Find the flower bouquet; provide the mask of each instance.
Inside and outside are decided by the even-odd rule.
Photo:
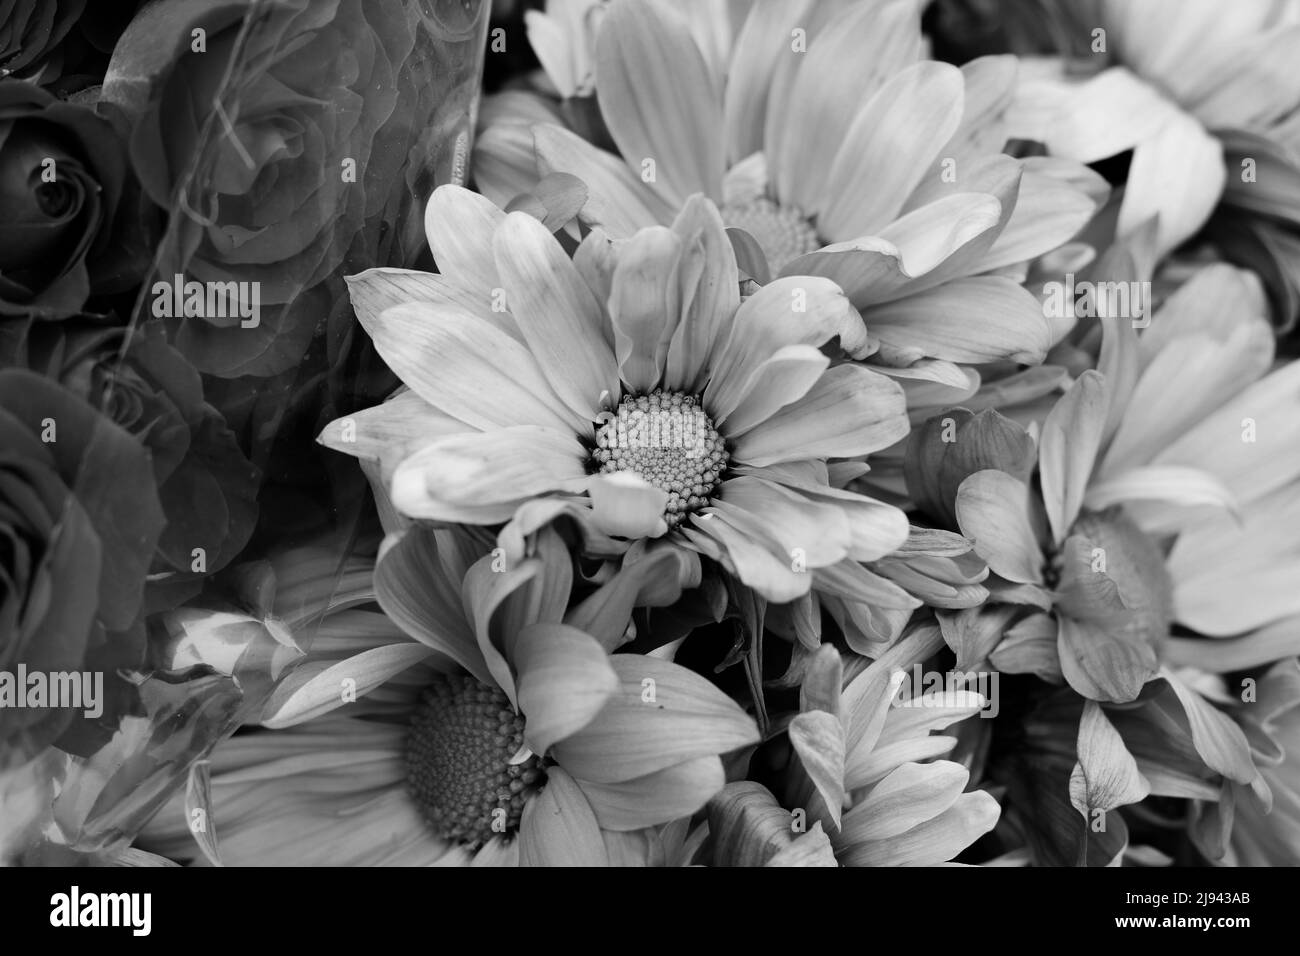
[[[0,40],[0,585],[0,859],[21,865],[776,866],[1219,866],[1300,864],[1300,214],[1300,2],[1176,3],[1171,0],[552,0],[516,5],[457,0],[152,0],[113,16],[80,3],[16,0]]]

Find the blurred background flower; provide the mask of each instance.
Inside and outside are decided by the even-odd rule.
[[[470,57],[461,74],[439,78],[437,103],[426,86],[433,69],[426,32],[441,42],[474,43],[481,40],[480,17],[447,23],[415,2],[369,5],[352,0],[207,3],[203,0],[164,0],[144,10],[131,24],[114,50],[102,94],[104,102],[123,112],[129,121],[131,161],[152,201],[172,212],[170,240],[163,247],[158,274],[169,279],[176,271],[196,280],[258,282],[266,312],[254,328],[214,316],[182,317],[174,343],[201,371],[227,376],[280,373],[300,360],[336,304],[340,267],[356,270],[377,261],[405,264],[419,254],[418,195],[429,183],[455,179],[454,166],[466,160],[469,130],[448,136],[448,125],[467,118],[471,96],[459,86],[476,82],[477,57]],[[417,209],[414,234],[406,220]],[[410,163],[411,182],[398,174]]]
[[[0,583],[0,669],[14,676],[20,663],[30,672],[95,672],[103,675],[103,713],[90,717],[71,707],[5,708],[0,756],[6,764],[28,757],[55,742],[72,753],[88,754],[112,734],[124,712],[133,707],[134,689],[119,673],[142,665],[145,655],[144,604],[145,581],[164,522],[148,453],[136,439],[58,383],[22,368],[0,369],[0,459],[5,464],[0,473]]]
[[[199,593],[205,577],[223,569],[247,543],[257,517],[258,472],[243,455],[222,416],[204,400],[201,377],[167,342],[159,321],[148,322],[129,332],[107,317],[81,316],[58,323],[27,323],[23,329],[12,327],[0,341],[0,362],[28,367],[58,382],[140,442],[150,455],[155,485],[166,520],[151,566],[146,601],[147,613],[168,609]]]

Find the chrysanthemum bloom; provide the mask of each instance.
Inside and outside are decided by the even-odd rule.
[[[720,755],[758,742],[754,722],[718,688],[686,669],[659,658],[608,653],[624,640],[630,608],[639,592],[674,577],[671,552],[628,567],[569,609],[572,558],[552,530],[538,534],[536,554],[505,568],[500,552],[480,555],[477,541],[460,531],[415,526],[387,540],[374,573],[374,594],[353,593],[353,601],[375,596],[386,614],[352,606],[326,615],[313,639],[308,661],[279,689],[262,717],[270,731],[237,737],[219,747],[213,758],[213,816],[222,854],[235,863],[601,865],[607,863],[606,836],[663,824],[696,811],[725,783]],[[178,855],[185,832],[184,818],[164,813],[142,842]],[[322,603],[333,581],[317,581]]]
[[[1029,71],[1034,77],[1012,113],[1017,134],[1043,139],[1055,152],[1087,162],[1134,150],[1119,220],[1121,234],[1154,214],[1159,214],[1159,251],[1167,251],[1209,221],[1207,233],[1232,260],[1261,272],[1274,296],[1278,322],[1291,329],[1300,315],[1300,135],[1300,74],[1294,67],[1300,51],[1300,3],[1295,0],[1245,0],[1228,11],[1212,0],[1100,0],[1084,3],[1057,3],[1076,36],[1092,34],[1091,61],[1118,64],[1087,80],[1071,79],[1064,60],[1037,61]]]
[[[378,269],[352,280],[353,303],[377,350],[409,388],[386,403],[329,425],[320,440],[334,449],[378,462],[396,508],[408,517],[485,525],[508,523],[502,542],[515,541],[563,512],[579,520],[592,538],[618,536],[612,554],[639,540],[659,538],[714,559],[744,584],[772,602],[790,601],[811,589],[814,571],[884,557],[907,539],[907,521],[898,509],[831,486],[826,459],[860,456],[899,440],[907,427],[901,390],[891,379],[853,363],[835,364],[821,349],[836,343],[851,356],[870,351],[867,329],[837,286],[825,278],[786,276],[742,300],[735,258],[715,206],[699,196],[688,201],[671,228],[651,227],[618,244],[593,231],[571,259],[539,220],[522,213],[504,214],[484,198],[457,187],[441,187],[431,199],[427,226],[442,276]]]
[[[1037,439],[1006,419],[973,420],[947,444],[936,427],[916,437],[915,495],[931,515],[950,514],[991,568],[988,606],[939,616],[950,645],[973,666],[1037,675],[1098,703],[1142,703],[1141,708],[1106,710],[1121,743],[1108,752],[1117,761],[1164,768],[1148,776],[1153,794],[1215,799],[1223,782],[1249,788],[1263,807],[1269,797],[1245,736],[1228,715],[1183,680],[1171,667],[1188,664],[1208,670],[1239,670],[1297,653],[1297,550],[1293,535],[1300,478],[1300,368],[1291,365],[1269,374],[1273,342],[1258,284],[1250,274],[1216,265],[1202,270],[1166,301],[1140,339],[1127,321],[1107,320],[1099,371],[1085,371],[1044,419]],[[1036,736],[1059,743],[1060,734],[1074,735],[1079,722],[1078,701],[1065,697],[1061,718],[1033,717]],[[1188,742],[1174,768],[1165,766],[1171,729],[1182,726]],[[1203,636],[1169,639],[1174,624]]]
[[[751,276],[814,274],[834,279],[869,317],[880,363],[908,367],[925,358],[970,363],[1006,358],[1038,362],[1047,348],[1048,325],[1033,298],[1003,271],[1060,245],[1092,217],[1099,180],[1080,166],[1051,159],[1018,160],[999,152],[1007,139],[1000,118],[1012,92],[1017,63],[1010,57],[980,60],[963,68],[923,60],[917,5],[911,0],[865,0],[847,5],[758,1],[726,49],[702,47],[687,19],[657,0],[613,0],[597,39],[596,90],[604,119],[621,155],[610,155],[562,128],[543,124],[533,127],[539,176],[566,171],[586,182],[590,193],[582,218],[621,238],[648,224],[671,222],[689,195],[702,192],[720,204],[724,221],[748,234],[745,268]],[[952,376],[954,369],[923,364],[911,370],[914,377]]]
[[[797,761],[792,766],[785,806],[801,808],[828,831],[837,858],[846,866],[936,865],[950,860],[995,826],[1001,809],[993,795],[981,790],[965,792],[970,772],[960,764],[941,758],[956,746],[956,737],[931,734],[981,711],[987,702],[985,696],[970,690],[951,688],[938,692],[915,687],[909,700],[898,699],[908,668],[944,646],[938,628],[931,623],[918,628],[845,683],[842,658],[836,648],[824,645],[809,663],[801,690],[801,711],[789,725],[789,736]]]
[[[1158,669],[1162,646],[1174,622],[1210,638],[1244,635],[1239,667],[1265,662],[1252,647],[1279,656],[1297,651],[1278,647],[1281,630],[1294,630],[1300,614],[1294,582],[1300,574],[1300,550],[1289,531],[1297,522],[1300,479],[1300,368],[1290,365],[1268,375],[1273,349],[1259,285],[1251,274],[1222,265],[1202,269],[1165,302],[1140,340],[1127,321],[1108,321],[1099,370],[1083,373],[1047,416],[1036,444],[1004,418],[998,438],[972,431],[959,454],[961,470],[915,489],[931,512],[946,513],[934,500],[956,487],[951,509],[957,524],[1002,583],[988,585],[997,601],[1036,609],[1007,635],[1019,658],[1048,662],[1056,646],[1062,675],[1081,695],[1100,701],[1131,701]],[[934,429],[915,442],[915,475],[940,475],[950,452]],[[1194,648],[1182,643],[1179,662],[1195,664]],[[1028,483],[1035,466],[1039,482]]]

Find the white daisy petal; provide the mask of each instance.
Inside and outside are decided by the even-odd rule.
[[[525,627],[510,643],[510,659],[517,673],[517,692],[519,707],[526,717],[526,742],[537,754],[545,754],[554,744],[590,723],[618,687],[618,678],[608,663],[606,652],[592,637],[568,625],[551,623],[537,623]]]
[[[726,784],[721,760],[714,756],[705,756],[683,762],[629,781],[598,783],[584,780],[579,782],[601,826],[616,831],[627,831],[652,826],[695,813]]]
[[[892,380],[863,366],[846,364],[828,370],[803,397],[787,405],[733,441],[733,455],[736,460],[759,467],[772,464],[809,458],[852,457],[884,449],[907,435],[909,426],[902,389]]]
[[[932,866],[950,860],[994,827],[1000,814],[1000,805],[992,795],[982,790],[960,795],[952,806],[935,817],[899,835],[853,847],[838,854],[843,864],[849,866]]]
[[[706,409],[735,407],[757,369],[785,346],[800,344],[819,347],[838,335],[843,348],[852,355],[866,347],[866,330],[859,316],[837,285],[823,277],[789,276],[775,280],[744,301],[737,310],[726,345],[718,355],[703,399]]]
[[[645,162],[653,163],[652,189],[677,205],[696,192],[719,199],[724,166],[722,107],[703,58],[686,21],[654,0],[639,2],[612,4],[601,26],[597,44],[597,96],[608,127],[624,158],[635,168],[646,169]]]
[[[776,196],[812,215],[822,211],[818,204],[825,194],[830,166],[854,119],[871,96],[890,76],[920,57],[921,43],[918,9],[910,0],[871,0],[846,6],[813,3],[806,29],[807,52],[798,53],[792,74],[776,75],[765,121],[765,146]],[[791,49],[791,33],[786,31],[787,49]],[[821,25],[810,22],[820,17]]]
[[[548,770],[547,783],[540,793],[525,804],[520,827],[520,865],[527,867],[579,866],[606,866],[608,859],[595,815],[581,787],[560,766]]]
[[[524,213],[509,213],[494,238],[497,267],[507,296],[507,304],[550,386],[576,416],[593,420],[603,398],[620,394],[617,363],[603,336],[604,319],[599,304],[554,236],[536,219]]]
[[[958,523],[964,535],[974,542],[975,549],[994,572],[1010,581],[1022,583],[1042,583],[1043,556],[1032,523],[1029,504],[1029,490],[1024,482],[1002,471],[990,469],[974,473],[963,480],[958,490],[955,506]]]
[[[740,476],[723,482],[711,509],[726,517],[729,523],[742,529],[753,528],[776,540],[786,554],[793,557],[796,550],[807,568],[821,567],[838,562],[846,556],[851,542],[851,536],[840,509],[829,504],[812,502],[774,483],[747,476]]]
[[[892,76],[858,112],[833,160],[825,186],[825,196],[835,200],[819,202],[818,233],[833,242],[878,232],[896,217],[911,191],[922,181],[941,146],[958,128],[964,100],[962,73],[956,66],[923,60]],[[864,181],[873,183],[869,190],[859,187]]]
[[[1084,373],[1056,404],[1044,423],[1040,443],[1039,459],[1043,499],[1054,539],[1058,544],[1064,540],[1079,513],[1093,469],[1106,417],[1108,400],[1105,381],[1097,372],[1089,371]]]
[[[500,285],[492,255],[493,236],[505,218],[505,213],[486,197],[459,186],[443,185],[434,190],[426,206],[424,222],[426,235],[440,273],[453,276],[460,285],[470,289],[490,290]]]
[[[751,375],[745,390],[734,393],[735,407],[715,404],[712,410],[714,423],[730,437],[738,436],[771,417],[777,411],[806,395],[829,367],[830,360],[813,345],[796,344],[780,348],[771,356],[763,361]]]
[[[833,842],[838,846],[850,846],[895,837],[941,814],[955,803],[969,779],[969,772],[959,764],[948,761],[939,761],[929,764],[910,763],[900,766],[873,788],[864,801],[856,805],[845,817],[842,832]]]
[[[404,383],[437,410],[478,429],[527,424],[580,434],[593,434],[592,413],[584,417],[565,408],[547,382],[535,358],[523,345],[486,321],[461,310],[415,302],[390,308],[375,317],[358,316],[379,353]]]
[[[718,360],[721,347],[728,341],[740,306],[739,273],[731,243],[717,208],[702,196],[696,195],[688,199],[671,226],[683,243],[679,280],[683,312],[669,346],[664,383],[666,388],[695,392],[701,389],[711,365]]]
[[[777,72],[773,64],[783,57],[792,59],[800,55],[791,47],[792,29],[804,22],[804,15],[810,0],[756,0],[751,7],[736,41],[728,69],[724,103],[724,119],[728,149],[727,158],[734,163],[763,149],[764,123],[770,87]]]
[[[623,247],[613,273],[609,301],[610,318],[614,328],[615,348],[622,379],[633,392],[648,392],[658,384],[663,374],[670,342],[682,312],[682,296],[678,281],[682,242],[673,231],[665,227],[653,227],[638,231]]]
[[[559,765],[581,779],[604,783],[626,781],[707,755],[720,755],[758,742],[757,727],[739,706],[706,679],[671,662],[639,655],[615,654],[608,659],[619,677],[620,686],[591,724],[557,744],[552,752]]]
[[[588,186],[588,197],[581,216],[585,221],[602,227],[617,238],[627,238],[640,228],[672,220],[669,205],[651,192],[621,160],[592,145],[567,129],[553,125],[539,125],[532,128],[539,176],[562,172],[575,175]]]
[[[533,426],[520,426],[455,436],[437,440],[404,460],[395,470],[390,490],[395,507],[408,516],[435,520],[492,523],[506,520],[523,499],[555,491],[579,492],[586,485],[586,450],[570,435]],[[498,516],[484,522],[486,515]]]
[[[956,280],[930,290],[866,309],[864,317],[872,334],[881,340],[880,358],[890,364],[906,365],[927,357],[968,364],[1008,360],[1027,365],[1042,362],[1051,344],[1051,327],[1038,300],[1015,281],[998,277],[982,276]]]

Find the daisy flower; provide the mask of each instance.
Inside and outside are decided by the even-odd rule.
[[[1292,582],[1300,572],[1300,555],[1292,536],[1300,460],[1293,452],[1299,441],[1300,369],[1290,365],[1267,375],[1273,352],[1261,291],[1253,275],[1222,265],[1202,269],[1165,302],[1140,340],[1127,322],[1107,321],[1099,368],[1082,374],[1045,417],[1036,443],[1006,419],[942,447],[933,432],[915,442],[916,495],[925,502],[956,488],[951,505],[927,504],[927,511],[951,514],[1000,581],[989,586],[995,600],[1037,609],[1007,635],[1023,662],[1056,645],[1061,674],[1082,695],[1100,701],[1131,701],[1158,669],[1171,623],[1211,637],[1237,637],[1238,666],[1250,666],[1300,649],[1282,637],[1300,618]],[[1177,662],[1195,664],[1196,642],[1179,642]],[[942,481],[924,480],[948,468]]]
[[[972,420],[947,443],[936,444],[938,433],[918,436],[915,496],[932,515],[950,514],[991,568],[987,606],[938,615],[948,641],[968,665],[1062,681],[1087,702],[1143,705],[1105,711],[1123,745],[1106,752],[1146,773],[1153,794],[1217,799],[1220,779],[1250,789],[1263,808],[1269,791],[1253,761],[1248,740],[1229,716],[1174,671],[1183,664],[1210,671],[1243,669],[1295,654],[1297,549],[1287,529],[1294,526],[1300,461],[1292,451],[1300,440],[1300,368],[1290,365],[1268,374],[1273,347],[1259,286],[1251,274],[1220,265],[1202,269],[1163,304],[1140,339],[1129,324],[1106,319],[1099,369],[1084,372],[1041,422],[1027,432],[1005,419]],[[1066,694],[1050,713],[1032,718],[1046,749],[1079,726],[1079,698]],[[1165,761],[1174,736],[1189,744],[1174,768]],[[1202,636],[1169,638],[1173,625]]]
[[[374,269],[351,281],[352,303],[379,353],[409,388],[390,401],[328,425],[320,440],[331,448],[377,462],[396,509],[410,518],[484,525],[509,524],[501,536],[505,547],[563,513],[580,521],[593,545],[617,555],[634,542],[660,538],[713,559],[746,586],[778,604],[810,591],[813,570],[884,557],[907,539],[908,526],[900,510],[830,484],[827,459],[861,456],[896,442],[906,431],[902,392],[891,379],[854,363],[836,364],[821,349],[836,342],[851,355],[869,351],[867,328],[835,283],[821,277],[785,277],[742,299],[735,257],[716,208],[701,196],[689,200],[670,228],[653,226],[618,244],[593,231],[571,259],[543,224],[525,213],[504,213],[481,196],[445,185],[431,198],[427,222],[430,243],[443,275]]]
[[[916,688],[909,700],[898,699],[909,667],[944,647],[939,629],[931,624],[918,628],[847,681],[843,661],[835,647],[824,645],[809,662],[800,692],[801,710],[788,726],[789,737],[797,761],[792,765],[786,806],[802,807],[828,831],[836,857],[845,866],[927,866],[948,862],[995,826],[1001,810],[994,796],[982,790],[966,791],[970,773],[965,766],[942,758],[957,745],[957,737],[932,734],[979,712],[987,702],[981,694],[968,690],[926,691]]]
[[[1300,48],[1300,1],[1244,0],[1229,13],[1212,0],[1143,0],[1099,0],[1090,4],[1056,4],[1075,23],[1072,33],[1093,35],[1092,59],[1116,64],[1087,79],[1071,77],[1067,60],[1037,60],[1026,73],[1031,77],[1009,114],[1016,133],[1042,140],[1056,153],[1089,163],[1130,150],[1134,151],[1117,223],[1122,237],[1151,217],[1158,216],[1158,252],[1165,253],[1209,223],[1206,233],[1230,259],[1262,272],[1276,301],[1278,321],[1291,329],[1300,313],[1300,159],[1300,78],[1293,65]]]
[[[1045,158],[1018,160],[999,152],[1007,139],[1000,117],[1013,91],[1017,61],[1010,57],[979,60],[963,69],[923,59],[918,7],[912,0],[864,0],[846,5],[758,1],[723,50],[701,46],[687,19],[658,0],[613,0],[596,39],[596,94],[619,155],[611,155],[557,125],[533,126],[538,176],[569,172],[588,184],[589,196],[581,216],[621,238],[646,225],[671,222],[689,196],[700,192],[716,201],[745,251],[745,270],[757,280],[811,273],[837,281],[856,307],[867,310],[881,363],[907,367],[924,358],[969,363],[1001,358],[1040,362],[1048,344],[1048,327],[1034,299],[1004,272],[1061,244],[1088,222],[1104,185],[1076,164]],[[912,374],[934,377],[941,373],[924,365]]]
[[[697,811],[725,783],[720,755],[754,744],[758,738],[753,721],[715,686],[684,668],[659,658],[608,653],[624,640],[632,601],[669,570],[670,552],[631,566],[569,608],[572,560],[559,536],[548,529],[536,537],[536,554],[505,568],[499,552],[481,555],[479,538],[458,530],[414,526],[387,538],[374,571],[373,594],[353,593],[352,602],[375,598],[384,614],[350,602],[323,616],[306,661],[277,691],[261,717],[266,730],[234,738],[216,749],[212,764],[213,817],[224,858],[238,863],[364,865],[606,865],[606,831],[616,834],[664,824]],[[176,853],[185,832],[183,816],[163,814],[141,842]],[[322,605],[332,580],[317,581]]]

